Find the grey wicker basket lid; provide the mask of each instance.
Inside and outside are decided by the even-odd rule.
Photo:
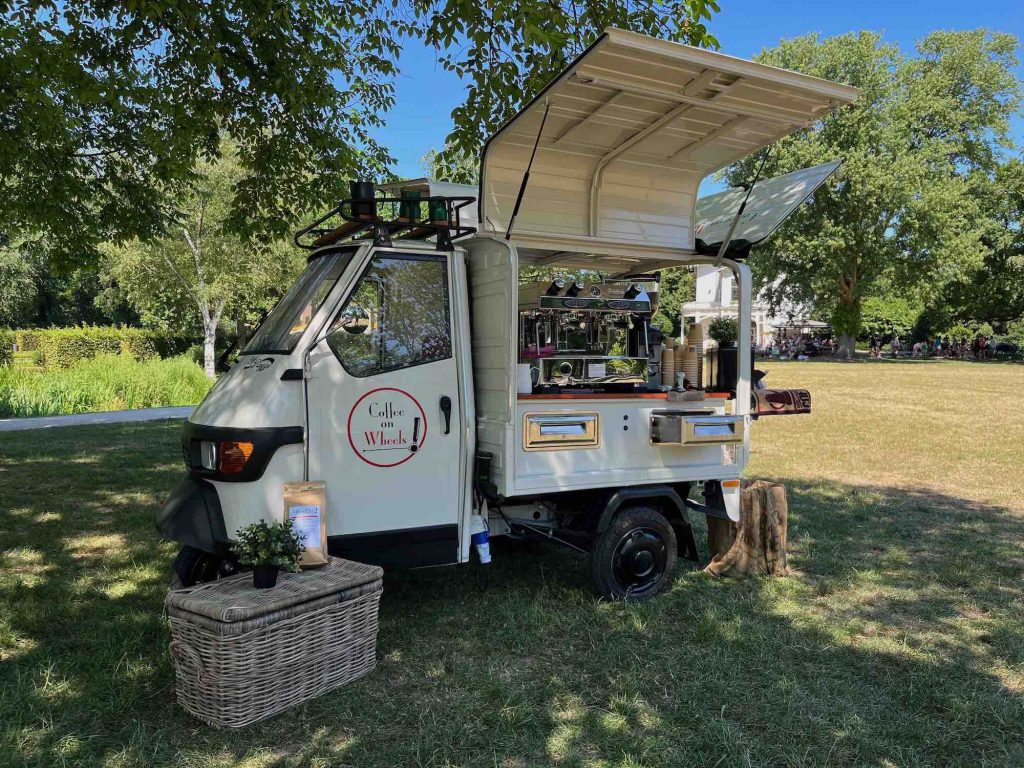
[[[230,623],[246,621],[378,581],[382,578],[383,570],[379,567],[331,557],[329,563],[323,567],[296,573],[282,572],[275,587],[267,589],[253,588],[251,572],[243,572],[230,577],[184,589],[170,591],[165,601],[165,607],[196,614],[221,622]]]

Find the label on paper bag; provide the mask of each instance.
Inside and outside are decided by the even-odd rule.
[[[324,565],[328,563],[326,524],[326,487],[324,482],[284,483],[284,515],[291,520],[294,529],[302,539],[304,548],[300,561],[300,566],[307,567]]]
[[[321,510],[320,505],[291,506],[288,511],[294,529],[301,537],[305,547],[322,547],[320,528]]]

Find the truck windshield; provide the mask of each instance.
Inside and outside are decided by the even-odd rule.
[[[351,259],[354,249],[324,255],[312,260],[294,285],[267,316],[241,354],[289,354],[292,350]]]

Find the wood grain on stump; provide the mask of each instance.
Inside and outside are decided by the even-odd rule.
[[[785,486],[760,480],[744,482],[740,492],[740,523],[708,517],[708,539],[712,560],[705,569],[706,573],[717,576],[754,574],[783,576],[789,573],[786,555],[786,543],[788,520],[788,508]]]

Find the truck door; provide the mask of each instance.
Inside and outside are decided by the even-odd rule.
[[[327,519],[331,553],[363,562],[402,567],[456,562],[458,558],[462,440],[460,396],[452,298],[455,293],[451,253],[416,253],[375,250],[329,326],[326,338],[311,355],[310,410],[311,479],[323,479],[327,485]]]

